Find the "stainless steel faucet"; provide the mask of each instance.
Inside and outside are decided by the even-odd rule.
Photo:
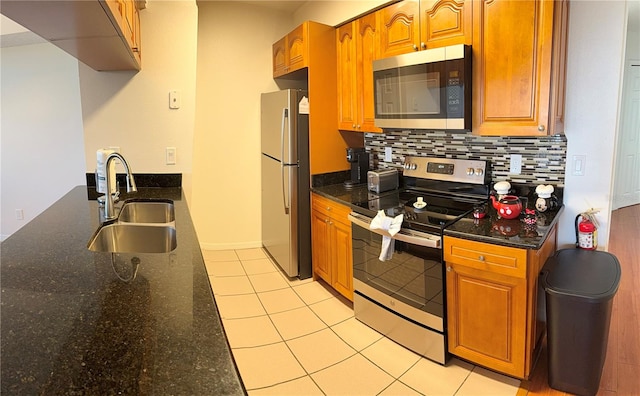
[[[126,172],[127,192],[136,192],[137,189],[133,175],[128,164],[122,155],[116,152],[109,154],[104,164],[105,168],[106,182],[105,207],[104,212],[104,221],[111,220],[116,218],[113,195],[111,194],[112,186],[116,181],[112,179],[110,171],[108,171],[110,162],[115,159],[119,159],[125,168]]]

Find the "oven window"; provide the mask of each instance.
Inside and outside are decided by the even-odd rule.
[[[416,308],[440,317],[444,317],[443,298],[443,266],[441,260],[441,250],[414,245],[395,240],[395,251],[391,260],[383,261],[378,260],[381,250],[382,240],[381,236],[359,226],[352,226],[353,238],[353,254],[354,278],[392,297]]]

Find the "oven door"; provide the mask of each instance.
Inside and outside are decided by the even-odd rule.
[[[369,228],[370,218],[353,212],[349,217],[352,224],[353,271],[355,292],[400,315],[438,332],[444,333],[444,268],[442,259],[441,236],[415,232],[410,230],[402,230],[394,236],[395,249],[391,260],[379,261],[382,245],[383,235]]]

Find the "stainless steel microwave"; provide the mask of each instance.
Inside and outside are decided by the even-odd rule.
[[[458,45],[425,50],[373,61],[373,68],[375,107],[375,125],[382,128],[426,129],[449,130],[471,130],[471,46]]]

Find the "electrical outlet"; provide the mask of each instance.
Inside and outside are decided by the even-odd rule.
[[[23,209],[16,209],[15,212],[16,216],[16,220],[24,220],[24,214]]]
[[[387,162],[392,162],[392,148],[390,147],[385,147],[384,161]]]
[[[109,150],[112,150],[119,154],[120,154],[120,146],[109,146]],[[120,160],[116,158],[116,159],[113,160],[115,165],[119,165],[121,164]]]
[[[510,158],[510,173],[513,174],[519,174],[521,173],[522,161],[522,156],[519,154],[512,154]]]
[[[166,165],[175,165],[176,163],[176,148],[174,147],[166,147]]]

